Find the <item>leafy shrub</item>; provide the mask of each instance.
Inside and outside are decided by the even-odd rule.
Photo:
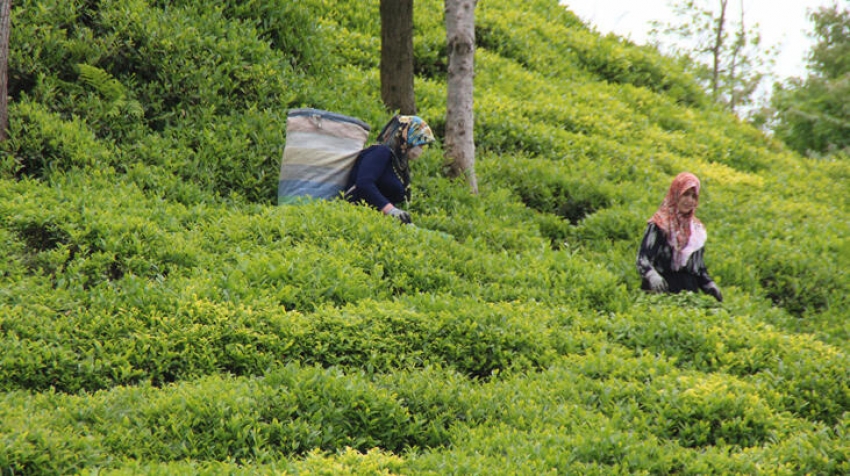
[[[705,96],[696,84],[669,59],[661,57],[658,52],[646,47],[640,48],[611,35],[602,37],[588,29],[572,12],[550,2],[541,2],[536,8],[515,12],[503,4],[491,4],[476,18],[476,32],[479,36],[481,45],[534,70],[568,77],[576,74],[575,66],[579,66],[607,81],[632,84],[659,92],[664,92],[679,101],[694,106],[705,105]]]
[[[108,71],[114,69],[139,81],[137,98],[145,107],[149,122],[155,130],[164,130],[175,118],[193,122],[209,116],[192,117],[202,110],[226,114],[233,110],[254,106],[267,107],[279,105],[285,88],[285,80],[291,73],[291,67],[280,54],[272,51],[267,43],[259,39],[255,29],[237,21],[226,21],[221,11],[198,5],[164,9],[148,8],[144,2],[137,1],[132,3],[110,2],[100,8],[100,22],[117,36],[115,40],[135,46],[118,58],[100,60]]]
[[[659,436],[676,439],[683,447],[699,447],[730,444],[745,447],[758,446],[768,441],[780,425],[770,406],[747,385],[719,377],[704,379],[679,377],[676,382],[658,395],[655,410],[661,429]]]
[[[234,17],[254,24],[261,37],[269,40],[272,48],[283,52],[293,68],[300,70],[310,71],[316,74],[323,73],[333,58],[328,51],[333,42],[328,40],[327,33],[317,18],[321,6],[320,2],[257,1],[225,2],[224,14],[229,17]]]
[[[782,392],[780,397],[771,397],[771,406],[792,412],[799,417],[832,424],[843,417],[843,409],[850,400],[850,387],[841,383],[847,379],[846,356],[825,348],[819,343],[803,337],[792,338],[779,335],[770,329],[747,322],[728,322],[728,314],[709,308],[701,313],[698,309],[672,309],[664,307],[661,312],[645,311],[645,319],[637,320],[631,316],[614,319],[604,326],[616,341],[637,349],[645,349],[674,358],[680,367],[708,372],[722,372],[762,383],[775,392]],[[829,377],[812,379],[813,374]],[[820,396],[816,400],[810,397],[816,393]],[[753,329],[760,330],[754,335]]]
[[[833,294],[834,270],[823,267],[822,258],[810,254],[789,243],[770,241],[761,250],[763,258],[759,261],[760,275],[760,283],[769,298],[792,313],[799,316],[809,312],[822,310],[842,297]]]
[[[446,77],[448,67],[445,25],[444,15],[436,15],[432,13],[445,9],[445,4],[437,0],[421,0],[414,10],[414,72],[416,76],[442,82],[442,78]],[[433,120],[427,121],[438,137],[445,134],[438,133],[434,126]],[[417,86],[417,107],[421,107],[422,99]],[[478,47],[478,36],[476,31],[476,47]]]
[[[86,8],[87,1],[82,0],[25,0],[15,4],[12,10],[12,21],[14,25],[8,63],[9,98],[21,98],[25,94],[30,95],[39,88],[39,83],[57,84],[47,78],[56,78],[67,81],[76,76],[75,65],[79,63],[85,63],[90,55],[96,57],[101,42],[101,38],[95,38],[86,25],[92,12]]]
[[[115,154],[112,148],[100,142],[81,120],[64,120],[57,115],[49,112],[41,105],[28,101],[23,101],[11,106],[10,111],[9,140],[3,143],[4,154],[11,157],[13,161],[3,161],[4,169],[0,171],[4,177],[26,177],[46,179],[76,168],[110,167],[115,159]]]
[[[606,192],[593,185],[579,179],[565,180],[569,173],[551,173],[562,168],[561,164],[548,164],[541,160],[512,158],[505,157],[500,161],[491,165],[493,178],[513,189],[523,202],[531,208],[540,212],[557,215],[575,224],[585,217],[609,204],[609,199]]]
[[[407,447],[443,443],[423,439],[435,435],[426,429],[429,421],[411,414],[392,388],[381,388],[359,375],[346,375],[338,371],[289,366],[268,373],[263,379],[235,380],[224,377],[213,377],[163,390],[147,387],[125,388],[86,398],[45,394],[27,403],[24,395],[12,396],[9,407],[3,408],[3,432],[6,443],[0,453],[1,466],[25,472],[66,472],[76,467],[114,465],[116,460],[178,461],[182,460],[272,463],[284,455],[306,454],[314,449],[332,451],[353,448],[361,451],[381,447],[397,453]]]

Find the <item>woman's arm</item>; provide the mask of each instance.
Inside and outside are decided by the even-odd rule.
[[[636,265],[638,272],[644,278],[651,272],[660,272],[655,267],[655,262],[658,256],[660,247],[665,241],[665,237],[655,224],[649,223],[646,228],[637,256]]]
[[[697,281],[700,288],[705,292],[715,297],[718,301],[722,302],[723,298],[719,288],[708,273],[704,258],[704,247],[696,251],[692,256],[693,263],[697,271]]]
[[[693,261],[693,267],[696,271],[697,278],[700,288],[704,288],[709,283],[713,281],[707,270],[704,258],[704,247],[694,252],[691,258]]]
[[[370,205],[377,209],[382,211],[391,207],[391,202],[380,190],[377,183],[379,179],[387,167],[391,165],[392,151],[386,147],[375,147],[363,153],[354,182],[359,196]]]
[[[655,263],[659,256],[660,247],[667,241],[664,235],[655,224],[649,223],[645,231],[638,253],[636,263],[637,270],[644,282],[643,286],[648,286],[650,290],[657,292],[663,292],[668,290],[668,285],[662,276]]]

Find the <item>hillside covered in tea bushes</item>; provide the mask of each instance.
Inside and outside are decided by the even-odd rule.
[[[309,106],[358,117],[378,129],[391,117],[379,100],[380,24],[377,0],[22,0],[13,2],[9,71],[10,129],[0,160],[0,475],[105,474],[305,474],[848,475],[850,232],[850,157],[809,160],[715,106],[672,60],[613,36],[601,37],[555,0],[481,0],[476,12],[475,142],[480,195],[442,177],[442,149],[434,146],[413,166],[413,227],[338,200],[277,207],[276,191],[288,109]],[[703,294],[660,296],[641,293],[634,261],[642,232],[676,174],[687,169],[703,180],[698,215],[709,229],[706,261],[725,298],[722,304]],[[442,0],[415,0],[416,99],[420,114],[441,138],[445,119],[446,63]]]

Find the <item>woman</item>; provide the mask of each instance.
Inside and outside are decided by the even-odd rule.
[[[353,166],[346,188],[346,199],[352,202],[364,202],[390,216],[397,218],[403,223],[407,224],[411,223],[410,214],[394,205],[410,199],[410,176],[409,161],[415,161],[421,154],[424,147],[436,141],[429,126],[418,116],[395,115],[377,137],[377,144],[364,149]]]
[[[707,237],[706,229],[695,216],[700,190],[700,180],[692,173],[683,172],[675,177],[666,196],[658,210],[649,221],[637,257],[637,269],[642,278],[641,288],[648,291],[659,292],[704,291],[722,302],[722,296],[718,287],[708,273],[704,260],[704,247]]]

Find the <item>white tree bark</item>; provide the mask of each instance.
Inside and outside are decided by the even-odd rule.
[[[477,180],[474,169],[475,157],[473,103],[474,56],[475,45],[474,12],[478,0],[445,0],[445,9],[448,56],[448,71],[447,84],[448,88],[444,145],[444,156],[447,173],[450,177],[464,176],[473,193],[478,194]]]

